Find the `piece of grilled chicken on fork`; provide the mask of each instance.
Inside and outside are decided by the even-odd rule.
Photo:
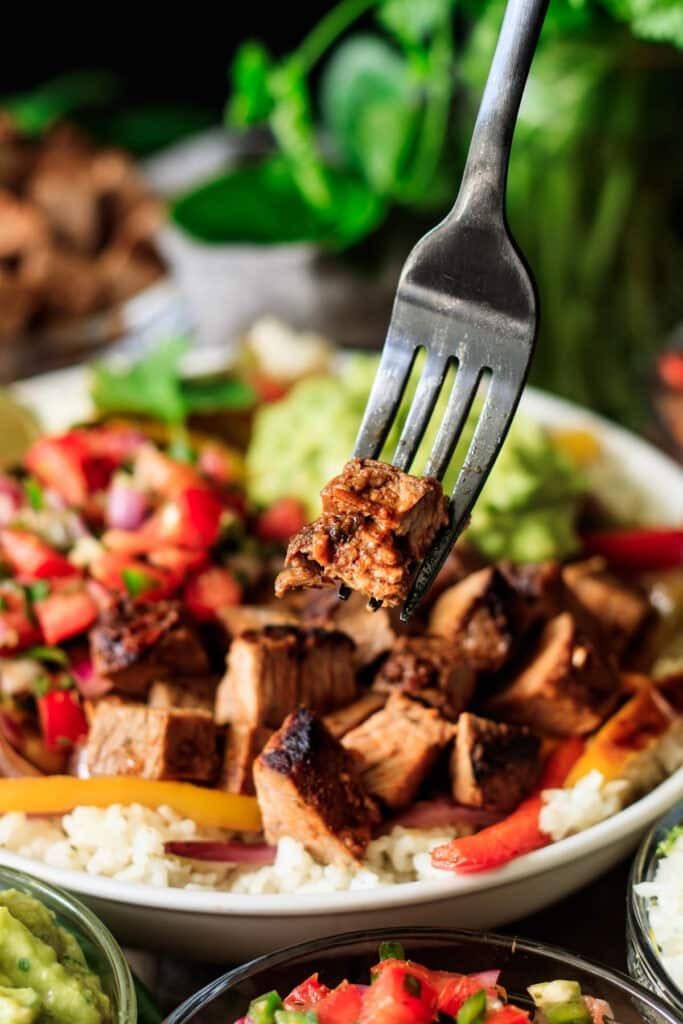
[[[548,0],[508,0],[498,42],[479,110],[457,199],[446,218],[415,245],[402,270],[386,341],[355,446],[354,457],[377,459],[387,438],[419,350],[425,350],[423,370],[391,463],[408,472],[427,428],[451,364],[456,366],[455,381],[424,473],[442,479],[450,463],[466,419],[484,374],[491,375],[479,420],[451,496],[449,525],[438,535],[418,570],[400,616],[405,621],[410,617],[434,579],[467,522],[474,503],[498,455],[525,384],[537,332],[537,301],[533,279],[508,230],[505,215],[505,194],[509,156],[517,114]],[[339,597],[348,597],[349,589],[342,586]],[[382,603],[372,599],[369,606],[376,609]]]

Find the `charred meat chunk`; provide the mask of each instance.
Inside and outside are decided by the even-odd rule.
[[[622,653],[642,628],[650,612],[650,608],[645,594],[635,587],[620,580],[608,571],[602,558],[594,558],[566,566],[562,572],[566,585],[583,608],[597,620],[605,638],[617,655]]]
[[[466,712],[460,715],[451,763],[454,800],[460,804],[508,813],[533,789],[540,772],[540,739],[526,728],[497,723]]]
[[[402,692],[418,696],[421,701],[438,708],[448,718],[455,720],[473,697],[475,686],[475,676],[473,670],[458,657],[454,657],[451,642],[439,636],[405,636],[398,639],[392,651],[378,672],[373,683],[373,689],[382,693]]]
[[[317,629],[302,629],[291,626],[267,626],[260,630],[250,630],[235,638],[229,651],[227,672],[218,689],[216,701],[216,718],[220,725],[230,721],[254,725],[266,725],[277,728],[286,716],[302,703],[321,714],[351,702],[357,693],[353,656],[354,644],[346,634],[336,631]]]
[[[217,685],[218,681],[215,676],[198,676],[187,679],[158,680],[151,684],[148,696],[148,706],[156,708],[179,708],[200,709],[213,714]]]
[[[102,700],[95,707],[86,746],[86,764],[91,775],[112,776],[133,776],[149,779],[177,779],[201,782],[211,781],[216,770],[216,731],[211,715],[201,710],[149,708],[143,705],[116,701]]]
[[[393,648],[396,637],[387,608],[381,608],[369,615],[366,600],[358,593],[352,593],[346,601],[340,601],[333,590],[312,592],[301,608],[300,613],[303,622],[341,631],[350,636],[355,643],[354,664],[360,669],[372,664]]]
[[[226,740],[223,763],[219,785],[225,791],[238,794],[254,795],[253,765],[256,758],[261,752],[272,735],[272,730],[259,726],[235,724],[229,727]]]
[[[273,844],[285,836],[294,837],[320,862],[344,865],[361,859],[380,816],[377,806],[362,788],[352,756],[330,734],[319,719],[308,709],[301,708],[289,715],[254,763],[254,781],[263,819],[266,839]]]
[[[447,523],[447,501],[436,479],[411,476],[390,465],[373,460],[352,459],[322,491],[323,515],[293,538],[288,549],[285,568],[276,581],[276,593],[281,597],[287,590],[308,586],[314,587],[340,581],[365,595],[395,606],[405,598],[416,562],[425,555],[438,530]]]
[[[430,708],[400,693],[394,693],[383,708],[343,737],[342,744],[356,759],[365,788],[389,808],[396,809],[407,806],[414,800],[420,787],[442,751],[452,738],[455,729],[434,708]]]
[[[174,675],[188,676],[207,674],[209,667],[207,657],[193,628],[185,621],[179,602],[159,601],[152,605],[138,606],[123,602],[102,614],[98,623],[90,632],[90,646],[94,667],[98,675],[108,678],[118,690],[137,695],[145,693],[152,682]]]
[[[614,708],[621,691],[620,679],[611,661],[603,655],[593,634],[569,612],[563,612],[547,623],[528,659],[511,681],[488,701],[487,710],[492,716],[512,723],[523,724],[542,734],[557,735],[582,735],[594,731]]]

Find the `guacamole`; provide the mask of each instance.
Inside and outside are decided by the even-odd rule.
[[[304,503],[311,518],[320,512],[319,492],[323,485],[338,472],[351,453],[377,364],[376,357],[359,355],[348,359],[340,375],[307,378],[296,385],[284,399],[258,410],[246,462],[249,496],[258,504],[269,505],[282,496],[296,497]],[[543,429],[523,417],[516,416],[501,453],[473,511],[467,538],[489,558],[531,562],[566,556],[579,548],[575,527],[579,498],[585,488],[576,468]],[[473,409],[443,485],[447,493],[452,489],[480,410]],[[445,389],[414,465],[414,473],[422,470],[444,412],[447,395]],[[381,457],[390,458],[402,427],[415,385],[414,375]]]
[[[89,968],[77,940],[58,924],[52,912],[36,899],[16,890],[0,891],[0,1024],[103,1024],[110,1020],[110,1004],[98,977]]]

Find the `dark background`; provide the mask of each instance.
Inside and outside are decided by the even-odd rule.
[[[127,99],[133,102],[181,101],[212,108],[219,116],[227,90],[227,70],[238,43],[248,36],[263,40],[276,53],[287,53],[333,3],[299,0],[293,3],[233,2],[210,6],[201,4],[158,6],[155,11],[145,4],[99,4],[77,14],[61,5],[49,11],[22,1],[3,13],[0,55],[0,96],[29,88],[59,73],[82,68],[110,69],[126,81]]]

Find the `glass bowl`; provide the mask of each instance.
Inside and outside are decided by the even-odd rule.
[[[66,892],[46,884],[29,875],[0,865],[0,889],[15,889],[34,897],[53,911],[61,925],[74,934],[82,948],[89,966],[100,978],[104,990],[111,1000],[112,1009],[111,1024],[137,1024],[137,1002],[131,972],[120,948],[109,931],[93,913]]]
[[[662,964],[657,947],[650,930],[647,900],[636,893],[635,886],[642,882],[651,881],[657,868],[659,844],[674,826],[683,823],[683,803],[679,803],[658,822],[647,835],[639,849],[630,873],[627,901],[627,949],[629,972],[638,981],[665,999],[683,1016],[683,993],[670,976]]]
[[[379,943],[386,940],[401,940],[409,957],[432,968],[473,972],[495,968],[501,968],[501,982],[514,1000],[530,1008],[532,1004],[525,990],[528,984],[560,978],[579,981],[585,993],[609,1001],[619,1024],[680,1024],[680,1019],[656,997],[624,976],[603,967],[594,965],[561,950],[510,937],[468,931],[418,928],[358,932],[304,943],[255,960],[224,975],[191,997],[167,1018],[165,1024],[230,1024],[245,1014],[251,999],[274,988],[284,994],[317,970],[326,984],[335,985],[345,978],[360,982],[368,980],[370,967],[377,962]]]

